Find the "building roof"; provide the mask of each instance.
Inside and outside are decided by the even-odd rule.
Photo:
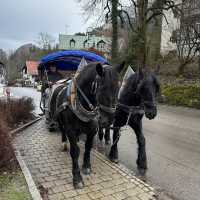
[[[38,75],[38,68],[37,70],[39,63],[38,61],[26,61],[27,73],[27,74],[34,75]]]

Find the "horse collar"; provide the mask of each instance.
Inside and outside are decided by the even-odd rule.
[[[73,79],[71,83],[71,87],[70,100],[70,106],[75,115],[82,121],[87,122],[91,121],[92,120],[97,120],[98,118],[98,111],[97,107],[95,107],[91,104],[89,100],[81,89],[77,83],[75,79]],[[77,93],[79,91],[81,95],[88,104],[89,108],[90,106],[91,111],[86,110],[82,105],[78,98]]]

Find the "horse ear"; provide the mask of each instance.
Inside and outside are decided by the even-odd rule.
[[[119,73],[122,71],[125,66],[125,61],[122,62],[122,63],[116,66],[116,71]]]
[[[160,71],[160,65],[158,64],[154,72],[157,76],[158,75]]]
[[[97,74],[101,77],[102,77],[104,73],[104,69],[102,65],[100,64],[102,63],[97,63],[96,68]]]

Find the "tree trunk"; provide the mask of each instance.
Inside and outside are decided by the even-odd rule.
[[[178,68],[178,75],[183,75],[185,68],[187,64],[188,63],[181,63]]]
[[[113,63],[116,63],[118,54],[118,0],[111,0],[112,4],[112,43],[111,56],[112,56],[111,58]]]
[[[148,0],[138,0],[138,43],[137,52],[138,66],[144,68],[146,66],[147,58],[147,24],[146,22],[147,18],[146,13],[148,6]]]
[[[198,69],[200,75],[200,54],[198,57]]]
[[[160,56],[161,44],[162,26],[163,16],[161,15],[157,15],[159,16],[155,16],[147,25],[147,46],[148,44],[147,50],[148,48],[147,55],[147,62],[149,66],[155,66]],[[163,8],[164,4],[164,0],[154,0],[154,2],[152,6],[153,8]],[[148,17],[154,13],[152,12],[150,12],[148,16]],[[161,9],[159,10],[162,11]]]

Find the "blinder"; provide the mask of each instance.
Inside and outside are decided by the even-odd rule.
[[[97,106],[99,110],[100,110],[106,113],[110,114],[114,114],[116,110],[116,106],[110,107],[111,106],[106,106],[102,104],[99,103]],[[99,80],[98,75],[93,82],[92,85],[91,90],[93,95],[96,95],[97,93],[98,88],[99,84]]]

